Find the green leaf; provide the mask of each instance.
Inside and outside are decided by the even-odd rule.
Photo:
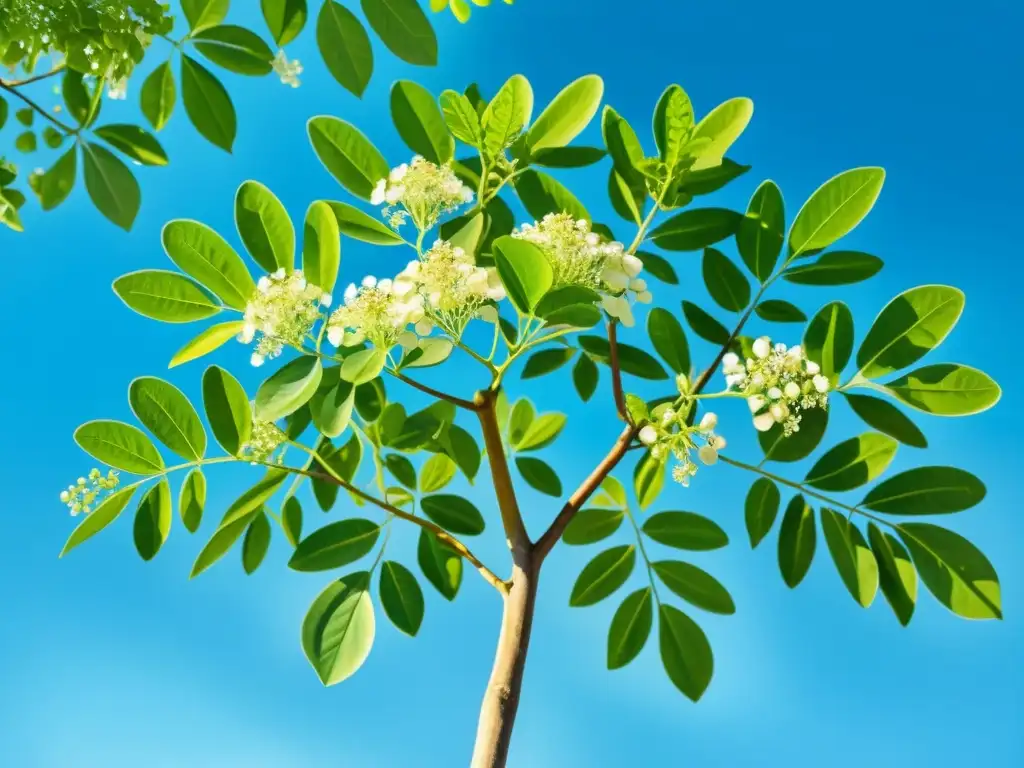
[[[191,37],[196,49],[214,63],[234,73],[245,75],[263,76],[271,72],[274,53],[260,37],[246,28],[235,25],[218,25],[193,34]]]
[[[33,109],[27,107],[19,110],[15,113],[16,119],[24,126],[29,127],[33,124],[35,113]]]
[[[323,201],[330,206],[335,216],[341,234],[371,244],[388,246],[405,244],[404,240],[380,221],[345,203],[334,201]]]
[[[93,129],[96,135],[135,161],[144,165],[155,166],[161,166],[166,165],[168,161],[167,156],[162,147],[154,136],[138,126],[123,124],[112,124]]]
[[[661,365],[652,355],[642,349],[618,342],[618,360],[621,371],[642,378],[650,380],[664,380],[670,378]],[[607,339],[597,336],[580,336],[578,340],[582,348],[593,358],[605,364],[610,364],[610,347]]]
[[[84,83],[82,73],[69,68],[65,73],[62,83],[62,95],[69,112],[79,125],[83,125],[90,113],[93,101],[93,95]],[[102,105],[102,100],[98,101],[89,121],[90,127],[98,118]]]
[[[539,150],[531,156],[531,162],[536,165],[552,168],[576,168],[590,166],[602,160],[606,155],[605,150],[594,147],[574,147],[567,146]]]
[[[731,335],[727,328],[698,306],[690,302],[683,300],[682,305],[684,316],[691,327],[698,336],[714,344],[722,345],[728,343]]]
[[[864,253],[853,251],[837,251],[823,254],[817,261],[788,268],[783,274],[784,279],[793,283],[805,285],[845,285],[867,280],[882,269],[883,263],[878,257]]]
[[[400,80],[392,86],[390,102],[393,122],[406,145],[416,153],[439,165],[452,160],[454,155],[454,141],[446,126],[444,118],[434,98],[428,90],[412,81]]]
[[[340,368],[340,375],[342,379],[356,385],[364,384],[376,378],[383,369],[387,356],[387,351],[373,347],[352,354],[346,357]]]
[[[744,217],[735,211],[719,208],[704,208],[684,211],[674,216],[653,230],[649,237],[661,248],[672,251],[694,251],[701,250],[735,234]]]
[[[377,182],[387,176],[390,170],[385,159],[367,138],[351,124],[333,117],[319,116],[310,119],[307,125],[308,134],[317,157],[332,176],[351,193],[368,201]]]
[[[507,431],[509,443],[513,446],[520,441],[533,421],[536,415],[532,403],[525,398],[521,398],[514,405],[508,418],[508,426]]]
[[[226,305],[243,311],[256,290],[256,286],[241,258],[221,236],[206,225],[190,220],[176,220],[165,224],[161,234],[164,249],[169,257],[178,267],[216,294]]]
[[[466,96],[453,90],[444,90],[439,99],[445,123],[453,136],[463,142],[475,148],[480,148],[483,143],[482,130],[479,116]]]
[[[301,504],[298,499],[293,496],[289,496],[283,504],[281,516],[281,525],[286,537],[293,548],[298,546],[301,536],[303,518],[303,514]]]
[[[570,361],[577,351],[572,348],[550,348],[535,353],[528,358],[522,372],[521,378],[526,379],[534,378],[544,375],[560,368]]]
[[[596,113],[602,99],[604,87],[602,79],[596,75],[586,75],[574,81],[558,93],[533,124],[528,132],[526,142],[531,152],[552,148],[565,147],[590,123]]]
[[[716,167],[722,163],[726,152],[744,131],[753,114],[753,103],[749,98],[739,97],[728,100],[717,106],[698,123],[691,136],[691,141],[707,138],[711,141],[701,149],[699,157],[690,170],[696,171]]]
[[[511,441],[514,448],[518,451],[526,451],[537,450],[546,447],[555,441],[565,426],[566,416],[560,413],[546,413],[533,420],[520,439]]]
[[[854,395],[844,392],[845,397],[856,414],[870,426],[893,437],[904,444],[920,448],[927,448],[927,440],[915,424],[904,414],[891,404],[878,398],[862,395]]]
[[[759,477],[752,485],[747,495],[745,503],[745,522],[752,549],[757,547],[771,529],[777,516],[780,505],[781,496],[777,486],[769,478]]]
[[[670,285],[679,285],[679,279],[673,267],[667,260],[656,254],[640,251],[635,254],[642,262],[644,271],[657,279]]]
[[[783,516],[779,534],[778,549],[779,566],[785,583],[791,588],[795,588],[804,578],[812,562],[816,546],[816,530],[814,514],[810,506],[806,504],[802,495],[797,495],[789,503]]]
[[[352,518],[331,523],[315,531],[300,541],[288,563],[293,570],[307,572],[328,570],[346,565],[360,559],[372,550],[380,533],[380,526],[372,521],[358,518]]]
[[[411,462],[405,456],[395,453],[384,456],[384,464],[397,480],[408,488],[415,490],[417,485],[416,471]]]
[[[84,517],[83,521],[77,526],[68,539],[59,557],[62,557],[115,521],[130,501],[135,491],[135,486],[128,486],[109,495],[94,509]]]
[[[224,86],[212,73],[192,58],[183,53],[181,60],[182,97],[186,112],[190,120],[202,136],[215,145],[230,153],[237,133],[237,120],[234,106]]]
[[[598,383],[599,375],[598,369],[592,359],[586,354],[581,354],[573,368],[573,382],[577,392],[581,399],[586,403],[592,397],[596,389]]]
[[[537,317],[548,318],[562,310],[573,305],[592,304],[597,303],[601,297],[596,291],[580,286],[568,285],[554,288],[547,292],[537,305],[536,309]]]
[[[441,489],[453,479],[456,471],[456,465],[453,459],[444,454],[435,454],[424,463],[421,470],[419,483],[421,493],[432,493]]]
[[[369,36],[364,26],[354,14],[344,6],[334,0],[326,0],[322,6],[317,19],[316,36],[318,48],[328,70],[338,83],[358,97],[362,96],[370,80],[373,69],[373,54]]]
[[[788,323],[800,323],[805,322],[807,318],[803,311],[789,302],[775,299],[763,301],[756,306],[755,311],[759,317],[769,322]]]
[[[193,33],[220,24],[224,19],[228,11],[230,0],[182,0],[181,6],[189,25],[190,29]]]
[[[819,365],[822,373],[834,384],[852,355],[854,337],[853,316],[846,304],[837,301],[827,304],[817,312],[808,325],[803,338],[803,348],[809,360]]]
[[[681,692],[693,701],[698,701],[706,690],[713,674],[713,654],[706,636],[697,624],[684,613],[669,605],[662,604],[658,606],[659,618],[659,646],[663,665],[670,680]]]
[[[250,575],[257,570],[263,561],[269,548],[271,536],[271,527],[266,513],[261,511],[249,524],[244,537],[242,547],[242,562],[245,573]]]
[[[507,147],[511,145],[529,122],[533,104],[532,88],[526,78],[517,74],[509,78],[502,86],[483,112],[481,118],[482,140],[483,148],[488,156],[495,157]]]
[[[661,561],[652,563],[654,571],[666,586],[675,594],[694,605],[710,612],[728,615],[735,613],[735,604],[727,589],[715,578],[703,570],[689,563],[678,561]]]
[[[239,235],[252,258],[269,274],[280,268],[290,271],[294,266],[295,238],[294,228],[286,210],[278,198],[265,185],[249,180],[241,184],[235,195],[235,222]]]
[[[144,115],[155,130],[159,131],[163,129],[170,118],[173,111],[176,99],[176,88],[170,60],[161,64],[148,75],[143,83],[140,94],[141,109]]]
[[[971,473],[957,468],[941,466],[927,466],[904,471],[882,482],[869,491],[860,505],[877,512],[899,515],[921,515],[954,513],[973,507],[984,499],[986,492],[984,484]]]
[[[412,368],[429,367],[439,365],[449,358],[454,348],[453,343],[448,339],[437,337],[419,339],[416,347],[412,350],[402,359],[400,368]]]
[[[304,226],[302,271],[309,282],[329,294],[333,291],[340,266],[341,250],[338,222],[331,207],[325,202],[317,201],[312,203],[307,211]]]
[[[689,374],[691,364],[687,339],[681,325],[674,315],[665,309],[656,307],[651,310],[648,316],[647,327],[648,334],[656,351],[675,373]]]
[[[433,66],[437,65],[437,39],[431,24],[415,0],[361,0],[361,5],[368,22],[389,50],[405,62],[416,65]]]
[[[645,509],[650,506],[660,493],[664,484],[666,466],[664,462],[654,458],[650,453],[646,453],[638,462],[634,471],[634,491],[641,510]]]
[[[87,142],[82,142],[85,184],[91,200],[100,212],[111,221],[126,231],[130,230],[137,214],[141,203],[141,193],[138,183],[130,169],[112,153],[101,146]]]
[[[160,472],[164,469],[164,462],[153,443],[142,431],[131,425],[122,422],[109,420],[97,420],[87,422],[76,429],[74,436],[76,443],[91,456],[113,468],[140,475],[150,475]]]
[[[423,497],[421,501],[421,509],[425,515],[439,525],[453,533],[465,535],[477,535],[483,532],[485,527],[485,521],[478,509],[469,501],[459,496],[447,494],[437,494]]]
[[[309,401],[319,386],[323,373],[323,369],[319,358],[309,355],[304,355],[289,362],[262,383],[257,392],[255,400],[255,413],[257,418],[263,421],[274,421],[292,413]]]
[[[770,277],[774,270],[783,245],[785,224],[784,201],[780,190],[774,182],[766,179],[757,189],[749,202],[745,217],[739,227],[736,237],[737,244],[740,255],[746,265],[762,284]]]
[[[713,248],[705,248],[703,263],[703,278],[710,294],[717,304],[727,310],[737,312],[742,311],[750,301],[751,292],[749,284],[741,271],[721,252]]]
[[[694,128],[694,113],[690,99],[684,90],[678,85],[672,84],[664,91],[656,106],[653,122],[653,129],[656,143],[662,160],[672,174],[684,156],[684,150]]]
[[[183,524],[190,533],[194,533],[200,525],[206,501],[206,480],[199,467],[191,470],[182,483],[179,496],[179,511]]]
[[[204,407],[209,424],[216,440],[229,455],[237,456],[250,437],[252,428],[252,414],[248,397],[243,387],[229,372],[217,366],[209,366],[204,373],[202,383]]]
[[[166,540],[170,530],[172,517],[170,488],[166,479],[162,479],[149,489],[140,501],[134,521],[133,536],[136,549],[143,560],[148,561],[154,558]]]
[[[592,605],[608,597],[623,585],[634,569],[636,557],[634,545],[623,545],[608,549],[594,557],[582,570],[573,587],[569,602],[571,607],[582,607]]]
[[[332,438],[340,436],[350,424],[352,413],[355,404],[356,388],[350,383],[338,379],[338,367],[332,367],[325,371],[318,388],[309,401],[310,414],[316,427],[325,437]]]
[[[32,131],[25,131],[17,136],[14,144],[16,149],[23,153],[31,153],[36,151],[38,144],[36,134]]]
[[[638,655],[643,648],[649,636],[653,621],[652,594],[651,588],[647,587],[630,594],[623,601],[614,615],[609,630],[607,652],[607,665],[609,670],[623,668]]]
[[[75,185],[77,166],[77,148],[73,146],[60,157],[49,170],[40,177],[36,189],[43,210],[48,211],[58,207],[68,196]]]
[[[335,449],[328,440],[324,439],[318,450],[319,454],[344,481],[351,482],[362,460],[362,446],[358,437],[353,434],[347,443],[339,449]],[[336,483],[313,479],[313,486],[314,494],[321,509],[328,512],[333,506],[337,497],[339,487]]]
[[[175,353],[168,366],[172,368],[203,356],[213,351],[237,336],[242,331],[243,321],[231,321],[212,326],[204,330]]]
[[[990,562],[974,545],[954,532],[926,523],[903,523],[896,527],[900,537],[909,550],[921,579],[932,594],[954,613],[965,618],[978,619],[1002,619],[1001,592],[998,577]]]
[[[896,440],[884,434],[868,432],[840,443],[824,454],[809,471],[804,481],[808,485],[825,491],[847,491],[864,485],[881,475],[889,465],[895,455],[898,444]]]
[[[868,539],[878,567],[879,584],[884,595],[902,625],[906,626],[912,617],[917,597],[917,573],[907,551],[896,538],[887,533],[882,533],[873,522],[868,522]]]
[[[551,267],[543,253],[538,247],[524,240],[503,236],[494,241],[493,250],[498,272],[511,301],[520,312],[527,315],[531,315],[540,300],[551,287],[553,276]]]
[[[516,456],[514,461],[520,473],[529,486],[544,494],[555,497],[560,497],[562,493],[562,483],[553,468],[545,462],[534,457],[520,457]]]
[[[421,529],[418,543],[417,560],[424,575],[431,584],[449,601],[453,600],[458,591],[461,582],[463,566],[461,557],[440,541],[429,531]]]
[[[54,149],[58,148],[63,144],[64,134],[62,133],[52,126],[49,125],[44,127],[42,132],[44,141],[49,148]]]
[[[828,421],[828,411],[817,408],[803,411],[799,431],[785,438],[782,425],[776,424],[767,432],[758,432],[758,439],[767,460],[782,462],[795,462],[807,457],[816,449],[824,435]]]
[[[549,213],[567,212],[577,219],[591,220],[591,216],[583,205],[571,191],[550,175],[534,170],[525,170],[518,175],[514,183],[515,189],[528,213],[536,220],[540,220]]]
[[[960,416],[980,413],[992,407],[1001,398],[1001,390],[998,384],[982,371],[959,364],[936,364],[917,369],[885,385],[885,391],[916,410],[943,416]]]
[[[302,626],[302,646],[307,657],[324,686],[337,684],[354,674],[365,661],[370,651],[375,633],[374,613],[369,591],[369,573],[357,572],[333,582],[315,599],[305,617]]]
[[[597,542],[608,537],[618,530],[624,518],[624,511],[620,509],[583,509],[574,515],[565,529],[562,536],[562,541],[569,545],[584,545]]]
[[[162,443],[186,459],[196,461],[204,456],[206,445],[206,434],[198,415],[186,396],[172,384],[155,377],[140,377],[132,381],[129,390],[129,401],[134,414]]]
[[[283,47],[296,38],[302,30],[306,22],[307,16],[307,0],[261,0],[261,9],[265,21],[277,46]]]
[[[386,560],[381,564],[381,572],[379,585],[381,604],[388,617],[399,630],[411,636],[415,636],[420,628],[424,614],[424,599],[422,591],[414,574],[398,562]]]
[[[859,529],[848,521],[845,516],[831,509],[823,508],[820,511],[822,529],[828,548],[841,579],[853,598],[863,607],[868,608],[873,601],[879,585],[879,567],[875,557]]]
[[[826,248],[856,227],[872,208],[881,190],[885,177],[884,169],[875,167],[853,168],[828,180],[811,195],[797,214],[789,233],[789,248],[793,258],[810,251]]]
[[[678,511],[669,511],[655,514],[646,521],[642,527],[643,532],[653,540],[665,545],[680,549],[695,551],[704,551],[717,549],[728,545],[728,538],[724,530],[714,521],[694,513]]]
[[[695,171],[691,170],[684,174],[679,184],[679,192],[693,196],[710,194],[721,189],[728,183],[749,171],[752,166],[739,164],[725,157],[720,165]]]
[[[926,285],[910,289],[893,299],[877,317],[857,353],[857,362],[862,377],[870,379],[904,368],[915,362],[942,342],[958,321],[964,305],[964,295],[959,289],[940,285]]]

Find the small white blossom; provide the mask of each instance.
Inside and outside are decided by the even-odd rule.
[[[287,435],[272,422],[256,419],[254,414],[250,439],[242,446],[239,455],[248,460],[253,464],[262,463],[271,461],[273,454],[279,446],[287,441]],[[278,464],[281,459],[279,455]]]
[[[395,283],[389,280],[378,280],[370,275],[362,281],[361,288],[351,283],[344,292],[344,303],[333,312],[328,321],[327,332],[328,340],[335,346],[350,346],[366,341],[381,349],[391,349],[410,325],[420,320],[424,317],[423,298],[415,294],[400,294]]]
[[[725,448],[726,440],[713,431],[719,422],[715,413],[705,413],[697,426],[687,426],[685,413],[677,412],[668,405],[656,409],[652,415],[654,421],[643,426],[638,433],[638,438],[642,444],[648,447],[653,457],[660,460],[671,455],[678,461],[672,471],[673,479],[685,486],[689,485],[690,480],[696,473],[698,468],[692,457],[693,451],[705,466],[717,463],[719,452]]]
[[[298,60],[289,60],[286,55],[284,50],[280,49],[273,60],[272,64],[273,70],[280,78],[281,83],[296,88],[300,86],[300,82],[298,76],[303,72],[303,68],[301,64]]]
[[[282,268],[267,276],[263,276],[258,280],[255,292],[248,302],[244,313],[242,329],[237,338],[241,343],[249,344],[259,337],[250,361],[253,366],[261,366],[266,359],[278,356],[286,345],[301,345],[304,338],[322,317],[321,311],[325,298],[329,304],[330,297],[319,288],[309,283],[301,271],[295,270],[289,274]]]
[[[109,84],[107,94],[108,98],[115,100],[125,100],[127,95],[128,77],[123,77],[113,81]]]
[[[104,491],[112,491],[119,483],[118,472],[112,469],[104,476],[99,469],[94,468],[90,472],[87,479],[79,476],[75,484],[70,485],[59,494],[60,501],[68,507],[73,517],[80,513],[89,514]]]
[[[658,440],[658,432],[652,425],[646,425],[639,431],[639,439],[644,445],[651,446]]]
[[[375,205],[387,204],[383,211],[384,217],[392,228],[397,229],[410,218],[419,230],[426,231],[432,228],[443,214],[456,210],[473,199],[473,192],[453,173],[450,162],[440,166],[416,155],[410,164],[402,164],[391,170],[387,178],[378,181],[371,194],[371,203]]]

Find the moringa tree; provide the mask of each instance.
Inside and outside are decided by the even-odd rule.
[[[769,180],[758,185],[745,212],[690,205],[750,170],[725,156],[752,116],[750,99],[729,99],[696,122],[690,99],[678,84],[668,87],[654,109],[654,153],[646,150],[627,121],[608,105],[600,115],[604,148],[570,145],[600,110],[604,84],[592,74],[567,85],[532,123],[533,89],[517,74],[486,102],[476,89],[433,96],[409,80],[396,83],[391,96],[395,126],[416,157],[396,168],[350,123],[321,115],[307,123],[313,151],[343,189],[381,211],[382,218],[344,201],[315,200],[306,211],[297,259],[295,229],[281,203],[256,181],[242,184],[234,207],[239,238],[262,275],[257,278],[225,238],[197,221],[171,220],[162,231],[163,248],[178,270],[146,269],[118,277],[113,288],[127,306],[146,317],[175,324],[219,318],[172,355],[171,368],[198,359],[235,339],[252,346],[251,363],[274,368],[252,397],[229,371],[212,364],[201,376],[206,425],[182,391],[158,377],[137,378],[129,386],[129,403],[139,423],[183,463],[170,464],[145,431],[117,420],[87,421],[74,434],[79,446],[104,465],[60,494],[72,513],[86,515],[64,547],[64,555],[115,521],[137,493],[134,545],[146,561],[156,556],[172,528],[172,472],[184,475],[176,498],[182,526],[195,533],[204,517],[208,471],[223,463],[251,463],[255,482],[218,518],[191,571],[197,577],[239,544],[246,573],[261,567],[274,526],[291,542],[291,569],[331,574],[301,625],[302,647],[320,681],[330,686],[354,674],[371,650],[378,606],[398,630],[415,636],[425,615],[424,580],[449,601],[457,596],[466,565],[489,584],[505,608],[472,758],[474,767],[505,765],[523,679],[541,568],[555,547],[602,545],[571,587],[570,606],[594,605],[635,581],[615,612],[607,636],[607,667],[623,668],[643,650],[657,620],[658,649],[668,678],[685,696],[697,701],[713,678],[713,649],[688,607],[728,615],[736,610],[727,588],[708,572],[655,549],[714,550],[729,543],[717,522],[690,512],[654,510],[669,475],[682,486],[750,475],[745,517],[751,547],[758,547],[777,525],[778,567],[787,586],[799,586],[816,554],[819,528],[842,582],[856,602],[867,608],[880,591],[901,624],[911,621],[920,583],[959,617],[1001,618],[999,579],[986,557],[963,537],[920,517],[968,510],[985,497],[983,482],[964,470],[928,464],[882,479],[900,444],[925,449],[923,433],[893,401],[925,414],[962,417],[996,403],[1001,390],[985,373],[955,362],[917,365],[954,328],[965,303],[960,290],[938,284],[910,288],[883,307],[855,350],[853,317],[843,302],[829,301],[808,320],[798,307],[768,295],[778,281],[834,287],[867,280],[883,266],[875,255],[833,248],[872,208],[885,180],[881,168],[855,168],[827,180],[787,222],[781,191]],[[557,441],[568,419],[515,397],[514,377],[562,376],[570,364],[573,387],[584,402],[594,397],[603,366],[611,383],[605,418],[622,420],[621,434],[569,494],[542,452]],[[714,302],[736,318],[727,326],[688,300],[681,311],[694,334],[716,345],[713,357],[694,362],[680,317],[660,305],[645,311],[647,345],[633,313],[654,300],[650,279],[678,285],[675,266],[661,252],[702,251],[701,273]],[[544,168],[570,168],[607,162],[610,203],[636,233],[621,242]],[[408,263],[385,278],[365,277],[337,293],[342,237],[381,247],[381,263]],[[823,441],[831,409],[849,406],[871,429],[824,450],[805,476],[787,476],[785,465],[809,457]],[[522,483],[562,502],[538,536],[528,533],[516,494]],[[719,430],[735,436],[747,421],[728,408],[736,398],[765,455],[756,465],[737,459]],[[467,542],[499,519],[509,561],[485,564]],[[459,492],[457,476],[490,478],[495,509],[483,511]],[[749,323],[807,324],[791,347],[747,330]],[[388,542],[418,528],[417,564],[388,558]],[[297,494],[307,482],[319,508],[340,518],[323,526],[311,525]],[[400,395],[413,389],[432,398],[430,406],[410,413]],[[534,222],[517,227],[513,194]],[[210,456],[207,427],[224,452]],[[734,241],[738,262],[722,250]]]
[[[238,118],[229,93],[209,64],[242,76],[278,75],[284,85],[299,87],[302,64],[288,58],[283,49],[303,32],[311,11],[306,0],[260,0],[262,15],[277,52],[257,33],[241,25],[227,22],[230,0],[181,0],[180,7],[187,31],[175,38],[171,7],[156,0],[0,0],[0,63],[15,76],[0,80],[0,130],[13,112],[3,92],[14,102],[15,150],[30,158],[44,145],[52,151],[73,143],[46,171],[35,171],[25,179],[44,211],[59,207],[75,187],[80,155],[86,189],[96,208],[116,225],[130,230],[141,204],[141,189],[130,167],[121,158],[137,165],[164,166],[170,161],[155,134],[143,126],[118,122],[98,124],[105,90],[109,99],[125,100],[131,77],[146,55],[168,58],[149,72],[138,91],[141,110],[152,131],[160,132],[172,117],[179,94],[189,121],[204,138],[230,154],[236,137]],[[374,63],[370,37],[361,18],[337,0],[324,0],[314,9],[317,45],[328,71],[346,89],[360,98],[371,79]],[[431,22],[416,0],[359,0],[367,24],[393,54],[412,65],[435,66],[439,46]],[[23,226],[18,212],[27,198],[14,186],[19,168],[0,154],[0,222],[19,232]],[[464,0],[451,0],[450,8],[461,23],[468,20],[470,11]],[[450,2],[431,1],[433,11],[445,11]],[[59,77],[62,84],[48,92],[44,88]],[[476,5],[488,5],[491,0],[472,0]]]

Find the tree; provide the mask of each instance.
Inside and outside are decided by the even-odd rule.
[[[146,55],[153,55],[153,43],[164,44],[169,57],[146,76],[139,91],[142,113],[156,133],[172,118],[179,93],[188,119],[204,138],[230,154],[237,132],[237,115],[229,93],[208,63],[242,76],[278,75],[283,84],[298,88],[302,65],[287,58],[283,49],[304,31],[309,13],[307,0],[261,0],[261,11],[277,52],[254,31],[226,21],[231,0],[180,0],[187,32],[179,38],[172,37],[176,20],[167,5],[149,0],[0,0],[0,63],[21,74],[15,79],[0,79],[0,89],[24,106],[13,113],[21,129],[14,142],[15,150],[30,157],[42,143],[55,150],[71,139],[75,144],[46,171],[29,174],[26,182],[46,211],[57,207],[68,197],[76,182],[80,154],[87,193],[100,212],[118,226],[130,230],[141,203],[141,189],[130,168],[114,151],[138,165],[165,166],[170,160],[156,136],[143,126],[119,123],[97,125],[105,89],[110,99],[126,99],[130,78]],[[323,0],[315,21],[317,44],[327,69],[343,87],[360,98],[371,79],[374,64],[369,35],[361,19],[337,0]],[[413,65],[432,66],[437,62],[437,38],[428,18],[415,0],[360,0],[363,13],[371,29],[394,55]],[[18,211],[26,201],[24,193],[12,186],[19,168],[0,155],[0,222],[19,232],[22,226]],[[451,10],[462,23],[470,17],[465,0],[453,0]],[[42,83],[61,76],[62,84],[47,97],[39,90]],[[0,93],[0,130],[8,120],[10,106]],[[63,103],[47,108],[39,103],[60,93]],[[434,11],[444,11],[449,2],[431,2]],[[487,5],[490,0],[472,0],[476,5]],[[175,77],[175,56],[180,63]]]
[[[128,307],[151,319],[178,324],[229,316],[204,329],[171,357],[171,368],[192,362],[234,339],[253,346],[252,365],[275,367],[252,397],[224,368],[211,364],[201,376],[206,423],[225,455],[207,457],[207,427],[183,393],[167,381],[148,376],[131,382],[128,401],[141,424],[185,463],[169,466],[148,433],[124,422],[87,421],[74,433],[79,446],[104,465],[61,493],[73,514],[88,514],[64,546],[65,554],[116,520],[144,485],[134,520],[135,547],[144,559],[156,557],[172,526],[171,472],[186,472],[177,501],[183,526],[194,533],[204,515],[208,466],[248,461],[259,474],[253,486],[225,511],[191,569],[197,577],[239,544],[246,573],[261,566],[275,525],[295,548],[288,567],[307,572],[350,570],[328,582],[303,620],[302,649],[325,686],[356,673],[374,642],[376,603],[397,629],[415,636],[426,611],[421,580],[410,566],[385,558],[390,535],[403,525],[419,528],[418,571],[447,600],[456,598],[466,563],[492,586],[505,607],[493,668],[482,702],[473,766],[504,766],[519,699],[542,564],[557,545],[588,546],[616,538],[584,567],[571,590],[570,606],[590,606],[618,593],[635,574],[641,585],[623,598],[609,626],[607,666],[624,668],[645,648],[657,619],[658,648],[667,676],[683,695],[698,701],[712,680],[714,655],[700,624],[680,604],[726,615],[736,610],[728,591],[713,575],[680,559],[656,559],[654,545],[685,551],[719,549],[729,542],[716,522],[698,514],[654,508],[670,476],[682,486],[716,481],[724,466],[752,476],[744,512],[751,547],[758,547],[777,524],[778,569],[789,588],[798,587],[816,555],[818,531],[848,593],[866,608],[880,591],[901,625],[913,618],[919,581],[955,615],[974,619],[1002,618],[999,579],[986,557],[963,536],[917,517],[968,510],[984,499],[985,487],[974,475],[953,467],[923,465],[882,479],[900,445],[925,449],[925,435],[893,401],[925,414],[964,417],[995,405],[1001,389],[986,373],[956,362],[916,366],[955,327],[965,303],[962,291],[941,284],[911,287],[881,309],[854,355],[854,317],[842,302],[828,302],[813,315],[767,294],[778,280],[829,287],[866,281],[883,266],[875,255],[834,248],[873,208],[885,181],[882,168],[853,168],[822,183],[787,223],[780,189],[770,180],[758,186],[745,212],[690,205],[750,170],[726,156],[753,116],[750,99],[731,98],[697,121],[689,97],[679,85],[668,86],[653,112],[655,152],[650,155],[629,123],[608,105],[600,112],[604,148],[570,145],[601,109],[603,82],[592,74],[567,85],[534,120],[532,86],[516,74],[488,101],[475,88],[433,96],[411,81],[396,82],[391,95],[394,126],[416,157],[394,168],[353,124],[328,116],[309,120],[309,139],[324,168],[355,198],[381,208],[383,220],[346,201],[314,200],[304,216],[298,269],[294,225],[270,189],[245,181],[235,198],[237,233],[262,276],[255,280],[242,258],[220,234],[195,221],[171,221],[162,232],[163,247],[179,271],[146,269],[117,278],[113,289]],[[607,414],[624,422],[620,435],[591,473],[567,496],[557,472],[537,454],[557,442],[567,418],[508,395],[513,377],[563,376],[570,363],[573,387],[583,401],[593,398],[603,366],[613,385]],[[731,329],[695,303],[683,302],[682,316],[695,334],[718,347],[712,360],[695,365],[680,316],[660,306],[646,312],[647,345],[635,328],[634,310],[655,298],[646,278],[679,283],[674,264],[656,251],[702,253],[702,276],[718,308],[735,315]],[[636,231],[626,246],[545,168],[573,168],[607,161],[611,204]],[[353,282],[337,297],[343,237],[416,254],[397,276]],[[786,477],[783,465],[808,457],[821,446],[835,400],[845,400],[871,430],[826,449],[803,478]],[[737,459],[718,430],[740,431],[711,409],[730,398],[744,400],[765,458],[756,466]],[[564,502],[536,540],[528,535],[515,493],[520,482]],[[502,567],[483,563],[466,543],[499,517],[510,557]],[[497,510],[490,516],[449,487],[459,473],[469,480],[489,474]],[[744,333],[754,314],[766,323],[807,324],[798,346]],[[308,533],[298,491],[308,481],[318,507],[355,512]],[[409,413],[395,393],[414,389],[432,398],[431,406]],[[458,358],[478,374],[430,378],[427,368],[452,366]],[[617,475],[631,453],[633,504]],[[516,228],[512,194],[535,221]],[[870,486],[857,502],[841,495]],[[733,241],[740,263],[723,250]],[[117,472],[140,476],[124,484]]]

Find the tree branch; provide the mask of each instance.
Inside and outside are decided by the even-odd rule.
[[[327,471],[325,473],[292,467],[281,467],[288,471],[335,484],[351,493],[401,519],[405,520],[431,532],[454,551],[473,565],[483,577],[503,595],[507,595],[509,589],[507,583],[489,569],[459,540],[439,526],[428,520],[416,516],[367,493],[338,476],[315,451],[305,450]]]
[[[47,79],[62,72],[66,69],[66,64],[60,64],[49,71],[38,75],[31,76],[21,80],[14,80],[0,81],[6,85],[12,87],[18,87],[31,84],[37,82]]]
[[[522,565],[522,558],[530,553],[531,544],[519,509],[495,412],[496,392],[492,390],[479,391],[474,398],[483,434],[486,452],[508,545],[513,554],[513,561]]]
[[[607,330],[610,350],[609,361],[612,377],[613,394],[617,412],[622,419],[628,423],[631,421],[626,407],[622,385],[617,342],[617,324],[615,319],[608,319]]]
[[[63,123],[30,98],[18,90],[15,83],[10,83],[0,80],[0,90],[7,91],[22,101],[31,108],[58,127],[67,135],[74,135],[76,130]]]
[[[436,398],[442,400],[452,403],[457,406],[469,410],[474,411],[478,411],[478,406],[472,401],[460,398],[443,392],[421,383],[403,374],[397,370],[393,370],[388,369],[389,373],[396,378],[415,388]]]

